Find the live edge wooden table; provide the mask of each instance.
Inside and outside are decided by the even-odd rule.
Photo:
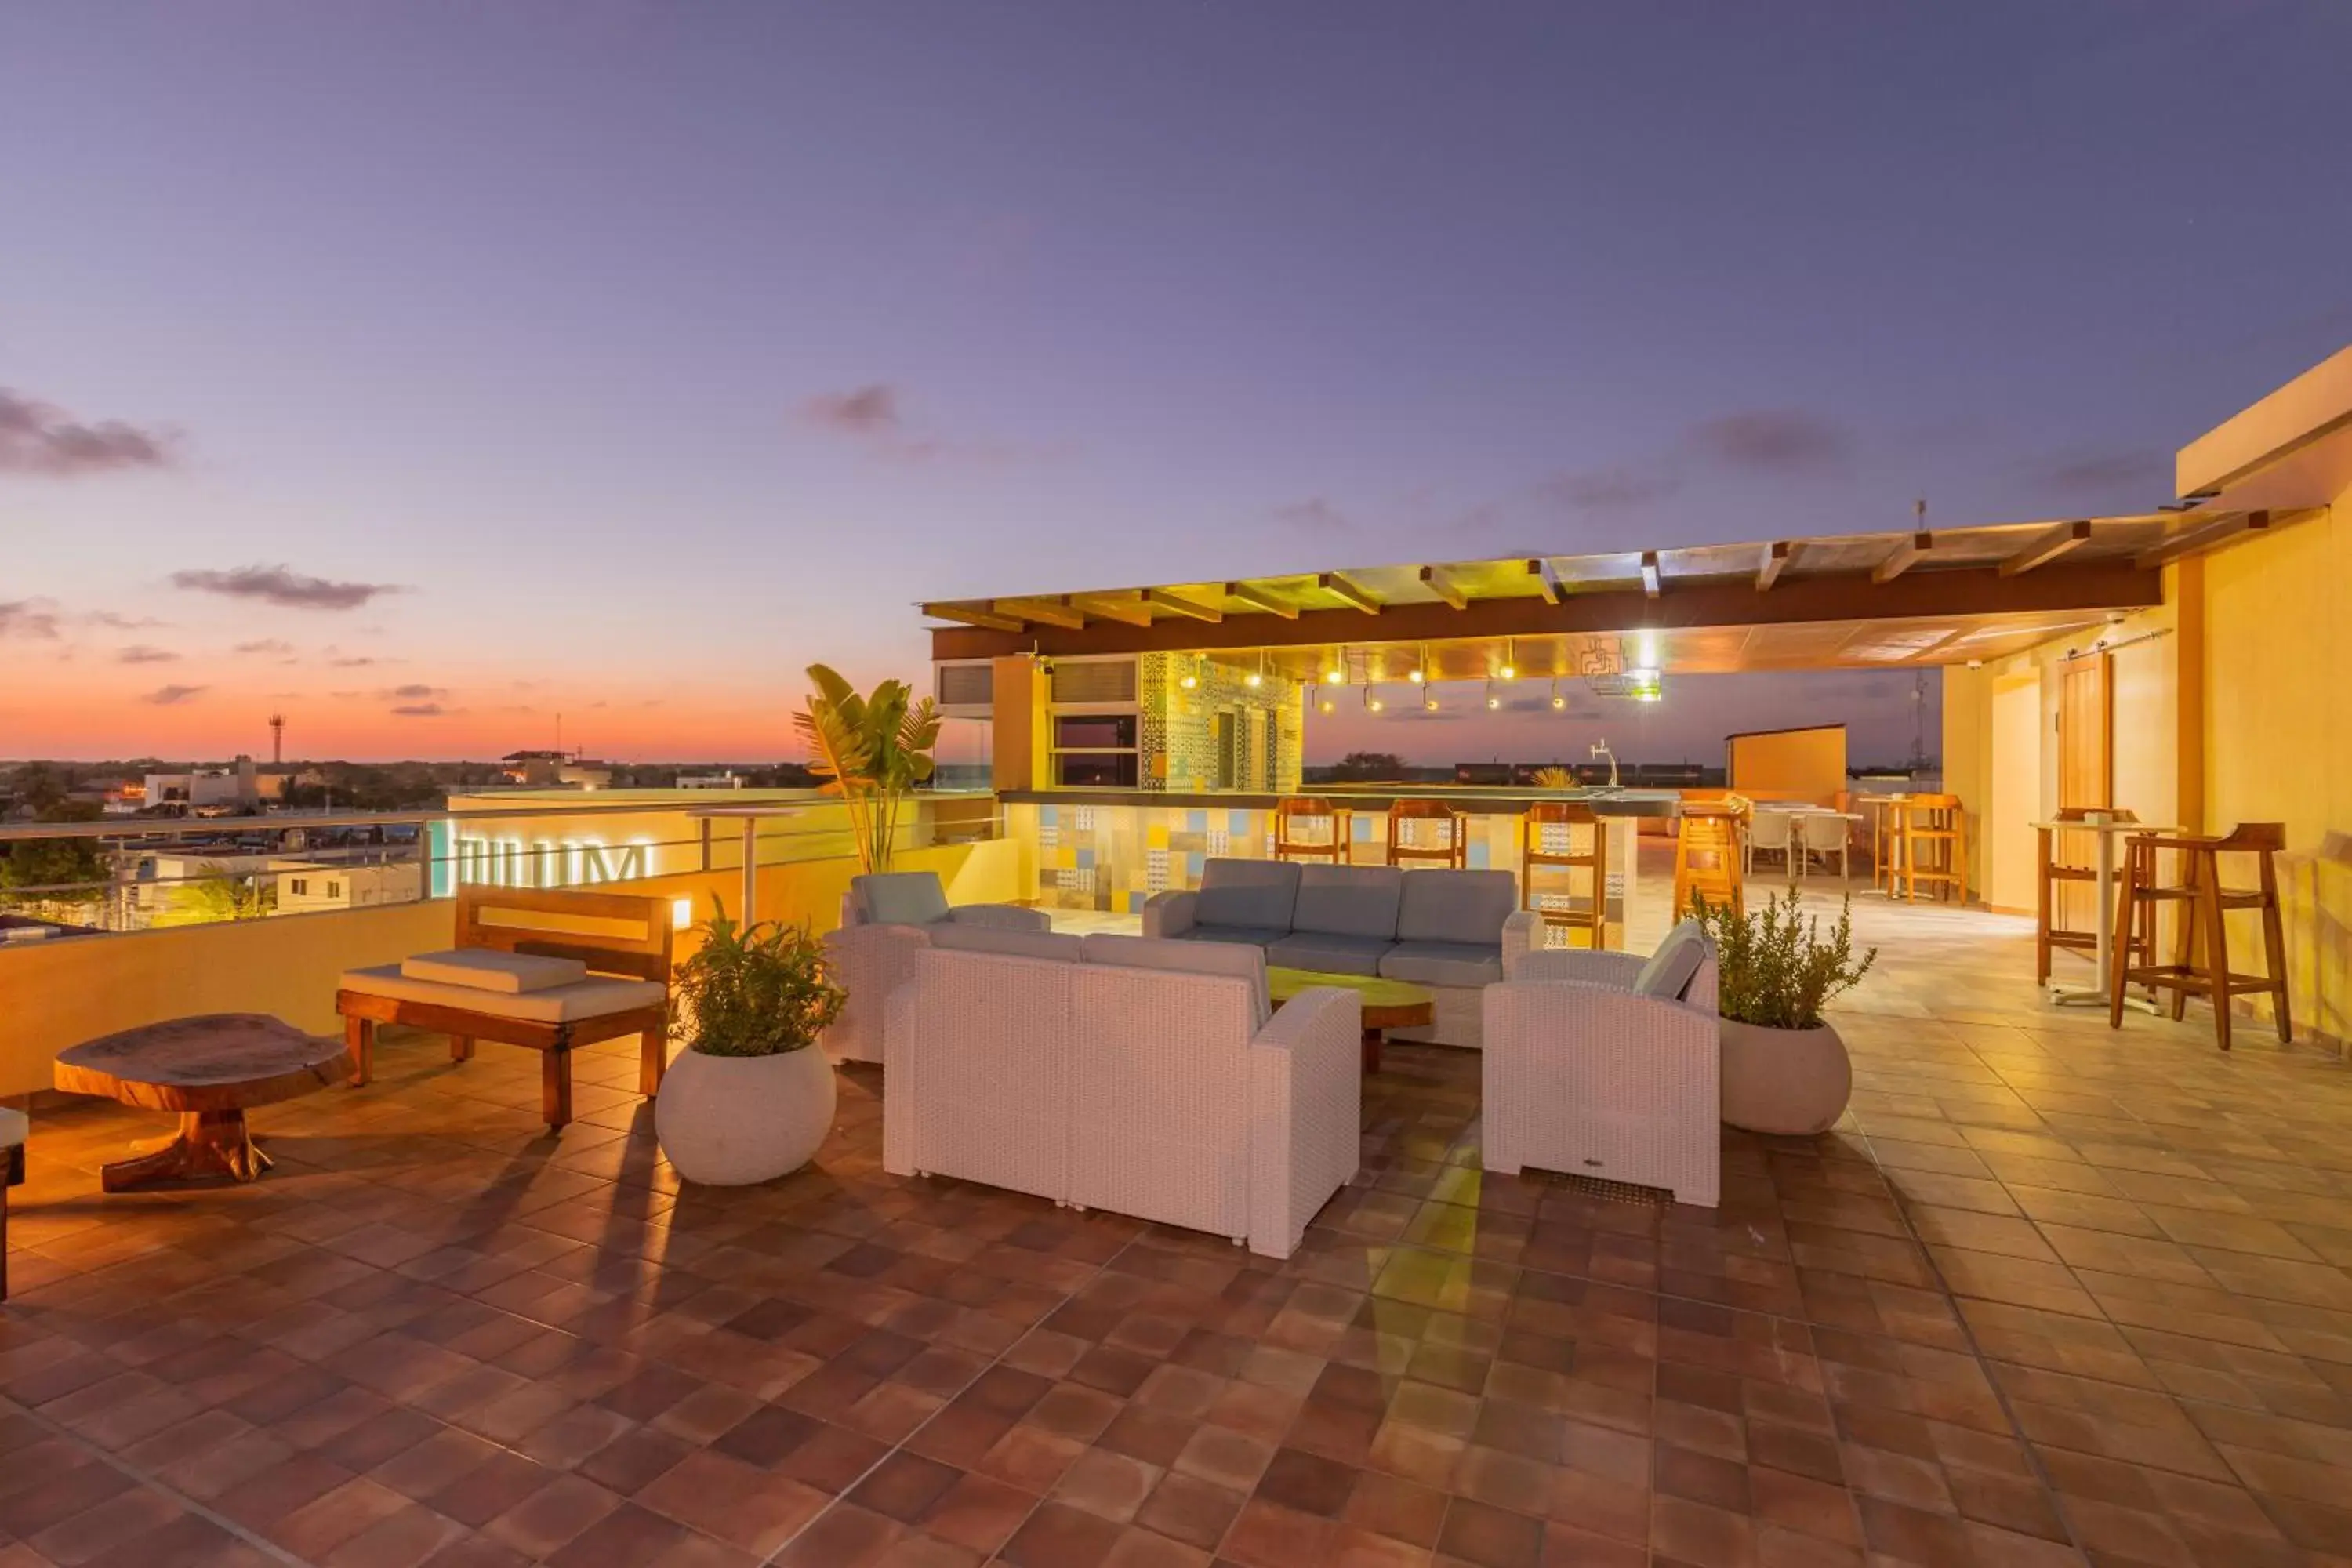
[[[1266,972],[1271,1004],[1277,1008],[1308,987],[1335,986],[1356,991],[1360,996],[1362,1016],[1362,1070],[1370,1074],[1380,1071],[1382,1034],[1386,1029],[1426,1026],[1433,1023],[1433,995],[1427,988],[1411,983],[1371,976],[1325,973],[1270,966]]]
[[[178,1136],[133,1158],[102,1167],[102,1188],[110,1194],[156,1182],[225,1175],[241,1183],[254,1180],[272,1163],[249,1136],[245,1113],[247,1108],[289,1100],[342,1082],[353,1068],[342,1040],[308,1036],[274,1016],[248,1014],[198,1016],[125,1031],[70,1047],[55,1059],[53,1080],[59,1090],[108,1097],[126,1104],[179,1114]]]

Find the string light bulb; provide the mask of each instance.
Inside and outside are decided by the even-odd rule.
[[[1497,672],[1498,679],[1507,682],[1516,679],[1517,674],[1515,657],[1515,638],[1507,640],[1506,657]]]
[[[1486,691],[1486,707],[1490,710],[1498,710],[1502,700],[1493,689],[1493,683],[1488,681]]]
[[[1551,680],[1549,703],[1551,708],[1556,710],[1565,710],[1567,700],[1559,689],[1559,679],[1556,675]]]
[[[1439,710],[1439,700],[1433,690],[1425,689],[1422,704],[1424,710],[1433,712]]]
[[[1427,660],[1425,646],[1420,651],[1416,665],[1408,674],[1407,679],[1412,683],[1418,685],[1425,684],[1427,678]]]
[[[1324,685],[1334,686],[1342,684],[1345,679],[1344,650],[1339,650],[1328,654],[1321,678]]]
[[[1244,679],[1244,684],[1247,688],[1254,689],[1260,688],[1264,683],[1266,658],[1265,649],[1260,649],[1257,667],[1245,674]]]
[[[1384,710],[1384,702],[1372,686],[1367,685],[1364,690],[1364,706],[1368,711],[1378,712]]]

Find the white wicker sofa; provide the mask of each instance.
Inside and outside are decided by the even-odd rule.
[[[913,952],[910,976],[888,996],[883,1165],[893,1173],[947,1175],[1231,1237],[1270,1258],[1294,1253],[1311,1217],[1358,1170],[1360,1135],[1360,1001],[1353,991],[1311,988],[1269,1016],[1262,954],[1255,950],[1099,934],[1084,937],[1000,931],[985,940],[999,952],[928,946]]]
[[[913,952],[933,945],[951,946],[983,929],[1045,933],[1051,927],[1046,912],[994,903],[950,907],[937,874],[926,872],[866,874],[853,879],[842,900],[840,928],[823,938],[834,980],[847,995],[837,1021],[821,1036],[820,1044],[832,1060],[879,1062],[883,1059],[884,1005],[890,992],[911,973]]]
[[[1494,1174],[1515,1174],[1526,1165],[1671,1190],[1679,1202],[1712,1207],[1718,1204],[1720,1171],[1720,1039],[1716,951],[1697,922],[1685,921],[1648,960],[1611,951],[1542,950],[1517,957],[1509,979],[1484,993],[1486,1043],[1481,1063],[1484,1168]]]
[[[1518,909],[1516,879],[1507,871],[1309,864],[1219,858],[1207,860],[1199,889],[1157,893],[1143,907],[1144,935],[1259,947],[1271,965],[1325,973],[1376,975],[1426,985],[1433,996],[1433,1023],[1425,1027],[1388,1031],[1391,1037],[1478,1048],[1482,1036],[1481,992],[1504,978],[1508,963],[1542,942],[1541,917]]]

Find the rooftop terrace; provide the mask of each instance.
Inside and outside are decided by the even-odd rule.
[[[682,1189],[658,1155],[628,1048],[583,1052],[574,1124],[553,1141],[540,1122],[536,1063],[495,1047],[453,1069],[438,1037],[389,1038],[373,1083],[257,1111],[277,1169],[252,1186],[100,1197],[96,1168],[156,1121],[92,1102],[39,1116],[11,1235],[14,1297],[0,1311],[0,1563],[969,1564],[1633,1563],[2324,1563],[2352,1552],[2351,1079],[2338,1058],[2247,1032],[2224,1058],[2202,1024],[2053,1011],[2032,991],[2029,921],[1862,899],[1856,919],[1882,965],[1838,1017],[1857,1064],[1853,1109],[1831,1136],[1775,1142],[1727,1131],[1722,1208],[1710,1214],[1558,1179],[1482,1179],[1475,1055],[1393,1043],[1364,1094],[1363,1169],[1281,1265],[1211,1238],[947,1181],[902,1182],[879,1169],[881,1076],[845,1068],[841,1118],[815,1168],[756,1189]],[[1627,945],[1654,940],[1664,911],[1643,905]]]

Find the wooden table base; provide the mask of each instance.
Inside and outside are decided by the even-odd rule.
[[[149,1146],[130,1159],[103,1165],[101,1173],[102,1190],[110,1194],[157,1183],[221,1177],[242,1183],[255,1180],[273,1163],[250,1138],[244,1111],[239,1110],[182,1112],[178,1136]]]

